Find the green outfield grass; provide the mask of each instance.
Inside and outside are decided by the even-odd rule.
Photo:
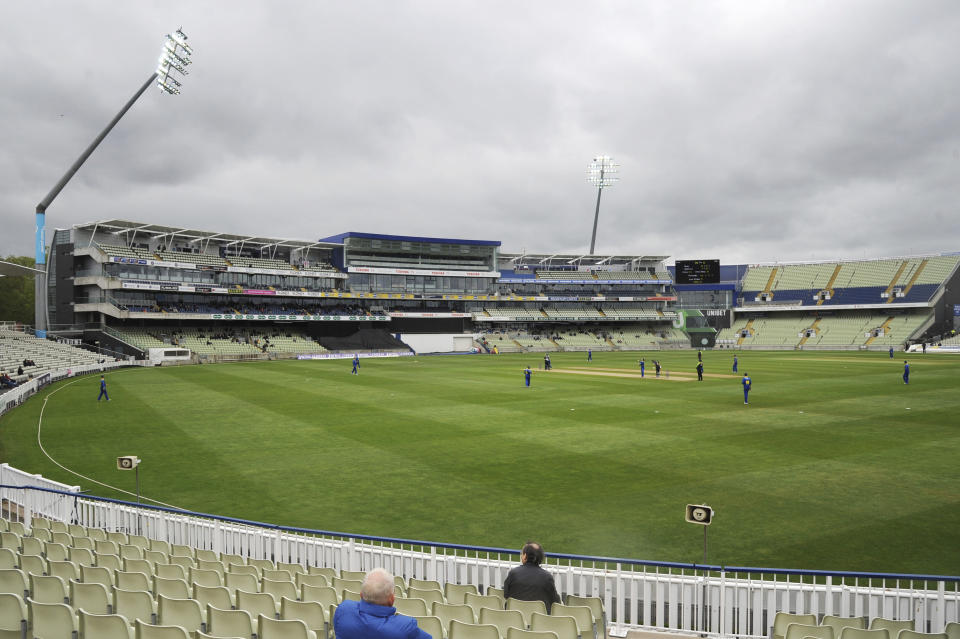
[[[522,366],[541,367],[542,355],[461,356],[363,360],[360,376],[350,376],[350,361],[298,361],[124,370],[107,375],[112,402],[97,402],[97,376],[60,383],[0,420],[1,458],[14,466],[111,497],[130,498],[69,475],[44,458],[37,445],[37,424],[44,396],[49,396],[40,431],[44,447],[60,464],[114,486],[134,490],[134,475],[114,469],[117,455],[139,455],[143,495],[189,509],[288,525],[386,536],[514,548],[533,537],[549,551],[685,562],[702,561],[702,528],[683,522],[686,503],[707,503],[718,513],[709,533],[711,564],[960,575],[960,358],[941,355],[913,356],[911,385],[901,383],[903,358],[880,353],[741,352],[739,368],[754,380],[750,406],[744,406],[739,378],[731,373],[731,351],[705,352],[706,381],[695,381],[695,351],[661,353],[596,353],[590,365],[582,353],[552,353],[555,372],[535,371],[532,388],[523,388]],[[652,379],[652,358],[662,358],[671,379]],[[647,359],[647,379],[636,378],[640,356]]]

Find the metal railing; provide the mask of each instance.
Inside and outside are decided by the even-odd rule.
[[[554,575],[558,589],[564,595],[601,597],[614,636],[639,628],[690,632],[723,637],[766,637],[777,612],[912,620],[916,631],[941,632],[947,622],[960,619],[960,576],[914,575],[793,570],[689,564],[550,553],[544,567]],[[79,494],[77,487],[43,485],[43,480],[3,464],[0,468],[0,494],[6,514],[30,523],[35,515],[86,526],[143,535],[152,539],[251,558],[363,571],[382,566],[398,576],[474,585],[482,592],[488,587],[499,587],[519,558],[516,550],[383,537],[281,526],[208,514],[145,505]]]

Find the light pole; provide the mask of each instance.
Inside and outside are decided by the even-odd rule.
[[[45,212],[48,207],[106,136],[152,83],[156,81],[159,88],[169,94],[178,95],[181,82],[170,74],[175,71],[183,75],[187,74],[186,68],[191,62],[192,49],[186,44],[187,36],[179,29],[172,34],[167,34],[158,63],[158,67],[103,130],[80,156],[57,183],[36,207],[35,256],[35,266],[42,274],[38,273],[35,278],[35,327],[38,337],[45,337],[47,328],[45,230]]]
[[[589,253],[594,254],[595,243],[598,221],[600,201],[603,188],[611,185],[620,179],[613,174],[618,172],[619,166],[612,162],[612,158],[608,156],[595,156],[592,161],[587,172],[587,181],[598,188],[596,207]]]

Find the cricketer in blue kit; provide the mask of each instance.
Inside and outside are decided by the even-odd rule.
[[[908,362],[905,359],[904,363],[904,367],[903,378],[904,384],[909,384],[909,378],[910,370]]]
[[[107,391],[107,387],[106,382],[104,376],[101,376],[100,383],[100,393],[97,400],[99,402],[102,398],[106,398],[107,401],[110,401]]]
[[[745,405],[749,403],[748,399],[748,395],[750,391],[752,383],[751,379],[745,371],[742,379],[742,383],[744,394],[744,403]]]
[[[525,385],[526,387],[530,387],[532,372],[529,366],[528,366],[524,369]]]

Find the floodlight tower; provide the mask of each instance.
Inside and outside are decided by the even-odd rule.
[[[610,186],[620,178],[612,175],[618,172],[619,165],[612,162],[612,158],[608,156],[595,156],[588,169],[587,176],[587,181],[598,188],[596,207],[589,253],[594,254],[595,243],[598,221],[600,202],[602,191],[604,187]]]
[[[35,327],[40,337],[45,336],[47,328],[45,232],[45,212],[48,207],[106,136],[152,83],[156,82],[159,88],[169,94],[175,95],[180,93],[179,88],[183,84],[171,75],[175,72],[187,76],[186,68],[191,62],[192,49],[186,44],[187,36],[179,29],[172,34],[167,34],[161,52],[157,68],[140,88],[80,156],[40,203],[36,206],[35,259],[36,270],[43,272],[35,276]]]

